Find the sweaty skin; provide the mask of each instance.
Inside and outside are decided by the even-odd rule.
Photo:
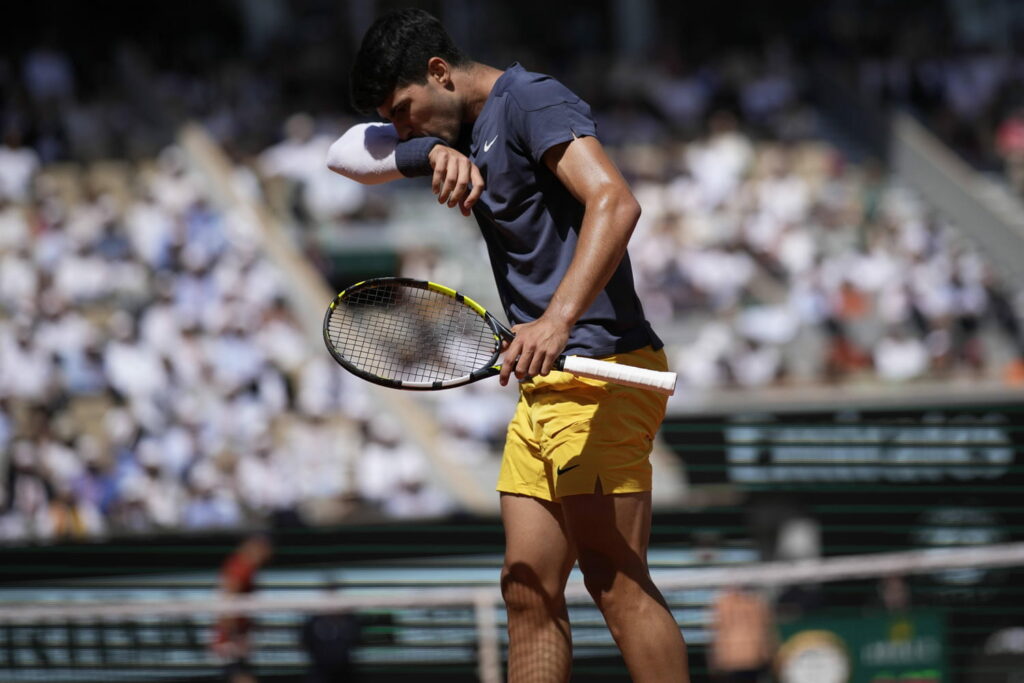
[[[519,380],[529,375],[546,375],[565,346],[572,326],[589,307],[606,285],[625,254],[630,237],[642,210],[623,177],[608,157],[599,141],[591,137],[583,137],[552,147],[544,155],[544,162],[576,199],[586,207],[575,252],[569,267],[543,315],[535,321],[513,326],[517,338],[506,348],[500,380],[505,386],[514,371]]]

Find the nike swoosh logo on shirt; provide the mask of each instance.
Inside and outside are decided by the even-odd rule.
[[[486,152],[488,151],[497,139],[498,135],[495,135],[495,137],[489,141],[484,143],[483,147],[483,151]]]
[[[574,465],[570,465],[565,467],[557,468],[556,469],[557,474],[560,475],[564,474],[569,471],[578,467],[579,467],[579,463]]]

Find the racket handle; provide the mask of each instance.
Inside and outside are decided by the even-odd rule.
[[[605,380],[615,383],[654,391],[670,396],[674,394],[677,376],[675,372],[653,370],[577,356],[565,356],[562,362],[562,369],[575,375],[595,379]]]

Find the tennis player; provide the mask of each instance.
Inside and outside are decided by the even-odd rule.
[[[571,640],[564,590],[571,567],[578,561],[587,586],[622,653],[633,681],[689,681],[685,646],[681,633],[649,574],[646,557],[651,521],[651,445],[666,410],[664,395],[572,376],[551,368],[561,352],[660,370],[667,368],[662,343],[647,322],[634,289],[627,245],[641,208],[598,139],[589,106],[557,80],[514,64],[503,71],[470,60],[456,47],[438,20],[421,10],[401,10],[383,16],[366,32],[352,72],[352,104],[362,112],[375,111],[390,124],[361,124],[350,129],[331,147],[327,166],[342,175],[370,184],[429,174],[438,202],[475,216],[485,239],[501,300],[516,337],[504,351],[500,384],[507,384],[513,373],[520,383],[520,400],[509,427],[498,486],[507,544],[501,584],[508,613],[510,682],[567,681],[571,671]]]

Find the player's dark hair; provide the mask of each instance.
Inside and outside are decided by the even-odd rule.
[[[365,35],[353,65],[351,77],[351,98],[354,109],[365,114],[376,110],[396,88],[415,83],[426,83],[427,64],[431,57],[440,57],[454,67],[468,63],[469,59],[454,43],[440,22],[429,13],[418,9],[402,9],[385,14],[374,22]]]

